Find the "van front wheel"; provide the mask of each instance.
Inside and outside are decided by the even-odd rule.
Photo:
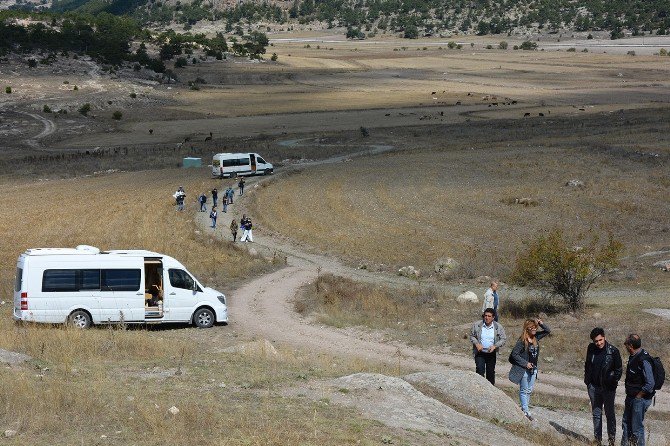
[[[68,318],[68,323],[73,327],[81,329],[85,329],[89,328],[92,324],[92,320],[88,313],[82,310],[77,310],[70,314]]]
[[[209,328],[214,325],[215,317],[212,311],[206,308],[201,308],[195,312],[193,317],[193,321],[196,327],[201,328]]]

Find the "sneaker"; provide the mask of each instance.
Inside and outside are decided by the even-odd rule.
[[[608,440],[608,446],[615,446],[615,437],[609,437]]]
[[[524,414],[529,421],[533,421],[534,419],[530,413],[528,412],[524,412]]]

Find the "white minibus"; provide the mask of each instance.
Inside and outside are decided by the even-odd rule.
[[[265,175],[273,173],[273,165],[264,160],[261,156],[256,153],[218,153],[213,156],[212,165],[212,176],[220,178],[232,178],[237,176],[258,175]]]
[[[74,248],[46,248],[28,249],[18,257],[14,291],[14,320],[44,323],[69,323],[76,327],[87,328],[95,324],[120,323],[191,323],[200,328],[208,328],[217,323],[228,323],[228,311],[224,294],[201,284],[183,265],[173,258],[163,254],[141,250],[123,250],[101,251],[93,246],[81,245]]]

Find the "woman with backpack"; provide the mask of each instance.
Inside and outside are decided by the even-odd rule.
[[[527,418],[532,421],[533,419],[529,410],[530,397],[532,393],[537,376],[538,370],[539,350],[540,352],[539,340],[550,334],[551,330],[545,325],[541,319],[527,319],[524,323],[522,333],[511,353],[509,359],[512,365],[509,375],[509,380],[520,386],[519,393],[521,408]],[[542,329],[538,332],[538,327]]]

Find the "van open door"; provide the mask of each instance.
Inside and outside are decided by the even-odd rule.
[[[255,154],[250,154],[250,159],[251,169],[252,173],[256,173],[257,167],[257,163]]]
[[[160,258],[145,258],[144,263],[145,280],[144,295],[144,319],[147,320],[163,318],[164,306],[164,293],[163,270],[163,264]]]

